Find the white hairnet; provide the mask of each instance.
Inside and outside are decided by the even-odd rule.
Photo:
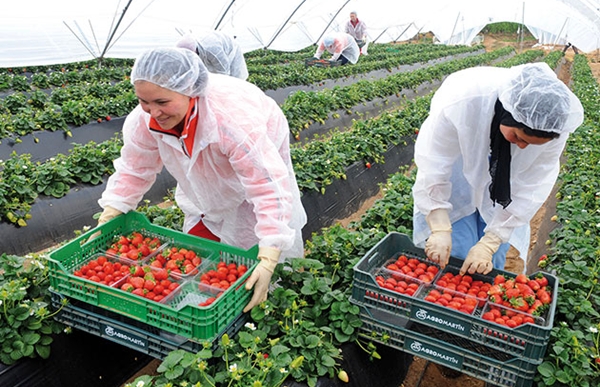
[[[558,79],[556,75],[546,63],[535,63],[516,66],[510,69],[513,73],[506,87],[500,93],[499,98],[504,108],[511,113],[515,120],[526,125],[530,128],[544,131],[560,133],[565,132],[572,132],[583,122],[583,107],[577,98],[562,81]]]
[[[133,66],[131,74],[131,83],[141,80],[153,83],[159,86],[190,97],[196,97],[202,95],[208,81],[208,71],[201,61],[198,56],[191,51],[180,48],[159,48],[145,51],[136,60]]]
[[[332,36],[327,36],[323,38],[323,43],[325,47],[331,47],[334,43],[334,37]]]
[[[176,47],[180,48],[184,48],[190,50],[194,52],[197,52],[197,41],[193,35],[189,34],[186,34],[182,36],[182,38],[176,43]]]
[[[190,34],[185,34],[177,43],[175,46],[188,49],[197,53],[209,72],[233,76],[244,80],[248,77],[248,73],[241,48],[232,37],[219,31],[211,31],[203,34],[201,38],[197,39]]]

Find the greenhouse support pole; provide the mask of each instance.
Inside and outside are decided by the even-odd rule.
[[[556,37],[554,42],[554,46],[558,44],[560,37],[566,26],[569,20],[569,18],[567,17],[561,28],[561,29]],[[568,38],[566,35],[565,40],[569,39]],[[568,42],[569,41],[565,42],[568,43]]]
[[[307,0],[302,0],[302,1],[294,10],[284,22],[281,26],[276,32],[269,42],[264,48],[267,49],[274,41],[293,16],[302,6],[306,1]]]
[[[219,27],[225,16],[229,11],[236,0],[232,0],[225,10],[221,16],[219,20],[216,24],[214,28],[214,30],[218,30]]]
[[[372,42],[373,43],[374,43],[390,28],[388,27],[384,29]]]
[[[319,44],[319,43],[321,39],[325,33],[337,16],[341,11],[348,3],[351,0],[347,0],[338,10],[333,16],[322,32],[317,39],[315,43],[315,44]]]
[[[100,56],[100,59],[104,58],[104,56],[108,50],[109,47],[112,40],[113,39],[116,32],[126,13],[128,8],[133,0],[129,0],[122,12],[120,17],[110,35],[106,43],[103,51]]]
[[[522,52],[523,50],[524,31],[523,31],[525,27],[524,20],[525,6],[525,2],[523,2],[522,5],[522,20],[520,28],[520,38],[519,36],[520,44],[520,50],[518,51]]]
[[[459,12],[456,19],[451,33],[450,36],[449,40],[446,44],[450,45],[452,41],[456,27],[461,15],[461,13]]]
[[[399,40],[402,35],[408,30],[413,23],[411,23],[400,33],[402,34],[399,34],[397,38],[394,40],[395,42]],[[420,31],[420,29],[418,33],[417,31],[417,35]]]

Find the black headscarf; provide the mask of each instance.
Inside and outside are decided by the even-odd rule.
[[[491,177],[490,192],[490,197],[493,203],[498,203],[505,208],[511,203],[510,171],[511,155],[510,142],[506,140],[500,129],[500,124],[511,127],[527,128],[527,126],[515,120],[509,112],[504,109],[500,101],[496,100],[494,116],[491,124],[490,139],[490,143],[491,153],[489,169]]]

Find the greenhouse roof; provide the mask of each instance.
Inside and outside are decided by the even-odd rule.
[[[0,67],[53,64],[87,60],[101,57],[120,58],[133,58],[147,48],[173,45],[186,31],[201,35],[202,31],[217,29],[235,36],[245,52],[263,48],[284,51],[296,51],[317,43],[328,30],[343,30],[350,11],[356,11],[359,18],[367,23],[370,41],[383,43],[410,39],[420,32],[432,32],[441,44],[471,44],[477,35],[487,24],[505,21],[523,23],[542,45],[562,45],[570,42],[583,52],[592,52],[600,47],[600,0],[507,0],[494,2],[477,0],[423,0],[416,2],[385,0],[218,0],[211,1],[185,0],[104,0],[100,1],[64,0],[21,0],[4,7],[0,20]]]

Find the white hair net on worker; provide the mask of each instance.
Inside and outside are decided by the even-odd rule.
[[[572,132],[583,122],[583,108],[579,100],[570,90],[556,75],[546,63],[533,63],[517,66],[511,68],[512,73],[506,86],[500,93],[499,98],[503,106],[513,117],[517,121],[533,129],[557,133]]]
[[[249,76],[241,48],[231,36],[219,31],[210,31],[202,34],[200,38],[196,39],[190,34],[184,35],[176,44],[177,47],[185,48],[193,51],[197,53],[209,72],[233,76],[245,80]]]
[[[186,34],[181,37],[181,39],[176,43],[176,47],[183,48],[190,50],[197,53],[197,41],[195,37],[190,34]]]
[[[329,47],[333,46],[334,42],[334,37],[332,36],[327,36],[323,38],[323,43],[325,47]]]
[[[130,79],[132,84],[139,80],[150,82],[166,89],[191,97],[196,97],[202,95],[206,87],[208,80],[208,71],[197,55],[187,49],[177,48],[157,48],[143,52],[136,60],[133,66]]]

